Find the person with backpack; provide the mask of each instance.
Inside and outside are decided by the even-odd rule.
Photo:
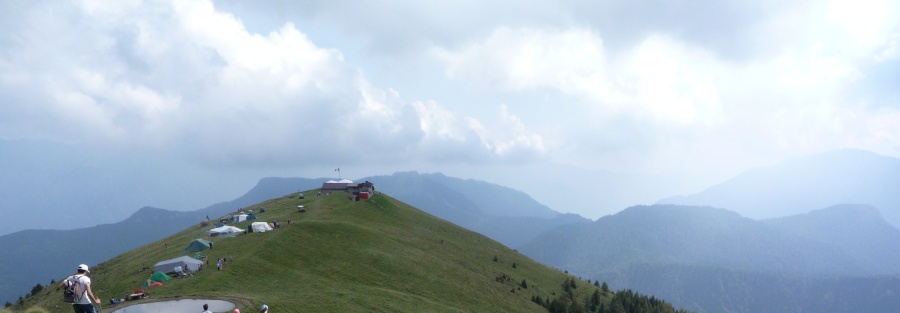
[[[87,265],[81,263],[77,268],[77,274],[71,275],[61,282],[60,288],[64,289],[64,301],[72,304],[75,313],[96,313],[96,309],[91,302],[92,298],[97,304],[101,304],[101,300],[93,294],[91,287],[91,280],[87,276],[90,272]]]

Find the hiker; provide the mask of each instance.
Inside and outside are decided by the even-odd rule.
[[[268,313],[269,311],[269,309],[267,305],[265,304],[263,304],[261,308],[261,309],[260,313]]]
[[[208,308],[208,304],[204,304],[203,307],[204,311],[201,313],[212,313]]]
[[[87,264],[80,264],[77,268],[77,274],[72,275],[63,280],[59,286],[59,287],[65,289],[67,281],[71,280],[77,283],[80,287],[74,288],[81,293],[75,295],[75,301],[72,305],[75,313],[95,313],[96,311],[94,306],[90,300],[93,299],[97,304],[101,304],[101,300],[93,294],[91,287],[91,279],[86,275],[90,273]]]
[[[222,259],[218,259],[217,265],[218,267],[218,269],[216,270],[220,271],[223,265],[223,261]]]

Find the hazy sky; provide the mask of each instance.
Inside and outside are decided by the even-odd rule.
[[[496,182],[532,193],[565,193],[567,183],[586,183],[600,172],[674,179],[673,193],[694,191],[748,169],[811,153],[849,147],[900,157],[900,5],[894,1],[501,1],[0,1],[0,159],[1,209],[17,212],[51,204],[76,212],[106,207],[100,222],[119,220],[143,205],[190,211],[239,196],[263,176],[329,177],[338,166],[346,179],[413,169]],[[609,208],[565,207],[546,196],[537,198],[554,209],[594,218],[614,212]],[[564,172],[572,182],[534,183],[548,172]],[[104,201],[114,193],[130,200]]]

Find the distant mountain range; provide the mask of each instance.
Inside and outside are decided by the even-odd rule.
[[[806,213],[811,211],[838,204],[867,204],[876,207],[888,222],[896,227],[900,227],[900,159],[883,156],[865,150],[846,149],[832,151],[795,159],[773,166],[749,170],[735,177],[696,194],[669,198],[658,201],[662,204],[705,205],[728,209],[751,218],[774,218]]]
[[[900,277],[892,276],[900,273],[900,231],[887,223],[873,207],[864,205],[838,205],[801,215],[769,220],[753,220],[727,210],[707,207],[668,205],[632,207],[589,224],[569,225],[546,233],[520,249],[525,254],[542,263],[566,270],[585,278],[608,281],[613,288],[630,288],[668,299],[679,306],[702,312],[848,312],[840,308],[870,305],[874,303],[900,305]],[[836,294],[854,294],[860,282],[872,282],[861,290],[869,291],[856,297],[835,297]],[[776,289],[777,298],[791,301],[760,301]],[[818,284],[826,281],[835,284],[825,287]],[[829,304],[831,309],[815,310]],[[894,293],[885,297],[885,291]]]
[[[576,214],[561,214],[536,201],[521,191],[481,181],[452,178],[439,173],[431,174],[422,174],[415,172],[402,172],[387,176],[376,176],[363,179],[378,182],[375,188],[431,214],[487,236],[510,247],[515,248],[558,226],[589,222],[591,221]]]

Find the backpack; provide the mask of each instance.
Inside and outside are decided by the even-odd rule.
[[[63,301],[67,303],[75,303],[81,300],[84,294],[84,288],[80,286],[82,285],[78,276],[74,275],[67,278],[64,283]]]

